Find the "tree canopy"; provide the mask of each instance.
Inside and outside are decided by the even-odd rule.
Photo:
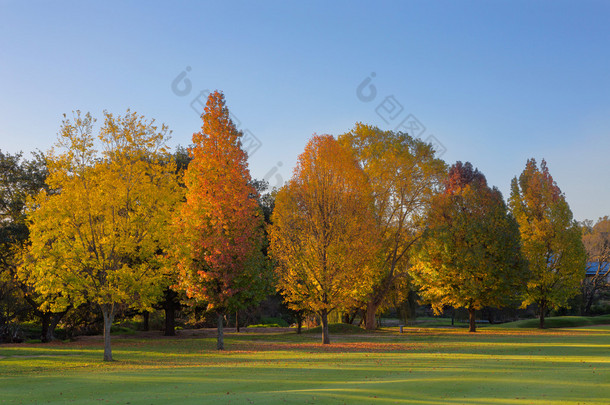
[[[502,306],[510,300],[518,297],[526,278],[525,266],[520,254],[519,230],[516,221],[509,213],[499,190],[488,186],[485,177],[468,162],[464,164],[458,162],[450,168],[443,193],[434,198],[427,218],[428,228],[425,241],[421,244],[417,261],[413,269],[414,278],[419,287],[419,293],[424,301],[431,303],[435,312],[440,313],[444,306],[461,307],[468,309],[470,317],[470,332],[476,332],[475,311],[485,306]]]
[[[544,328],[544,318],[546,310],[567,305],[568,299],[578,294],[581,281],[585,277],[586,253],[581,238],[581,231],[572,214],[564,195],[553,179],[543,159],[539,167],[534,159],[529,159],[524,170],[519,177],[513,179],[511,185],[510,208],[519,225],[522,244],[522,253],[527,261],[531,275],[522,305],[537,304],[540,312],[540,327]]]
[[[401,132],[385,131],[373,126],[357,123],[351,131],[339,137],[340,143],[351,150],[364,171],[374,200],[375,234],[370,238],[380,242],[380,254],[374,257],[375,262],[369,265],[375,270],[373,290],[366,297],[363,304],[366,309],[366,327],[373,330],[376,326],[375,315],[378,310],[389,304],[388,299],[392,293],[398,301],[404,300],[410,285],[409,266],[412,248],[421,237],[425,226],[424,217],[433,196],[439,192],[442,181],[446,173],[445,163],[436,157],[432,145]]]
[[[293,308],[310,311],[320,315],[323,325],[323,343],[329,344],[327,315],[337,308],[348,308],[356,302],[363,299],[370,291],[372,280],[371,257],[377,250],[371,195],[366,176],[349,150],[343,147],[330,135],[312,136],[299,158],[293,176],[277,193],[270,232],[272,254],[278,264],[278,289]]]
[[[225,312],[238,309],[247,303],[255,303],[265,295],[269,281],[267,276],[265,259],[262,253],[263,215],[257,201],[257,191],[252,185],[247,163],[247,155],[241,146],[242,133],[237,130],[229,115],[223,94],[217,91],[210,94],[202,117],[203,123],[201,131],[193,135],[193,146],[189,151],[191,160],[185,173],[186,201],[181,206],[175,219],[176,236],[173,250],[178,266],[178,287],[186,291],[187,296],[198,302],[205,302],[209,310],[215,310],[218,315],[218,350],[224,349],[222,326]]]
[[[89,302],[99,305],[103,313],[105,345],[104,360],[111,361],[110,330],[117,304],[124,304],[136,307],[149,307],[161,294],[159,280],[162,275],[156,261],[158,252],[168,240],[167,229],[177,195],[175,169],[169,160],[166,147],[167,127],[158,126],[133,112],[127,111],[126,115],[115,117],[107,111],[96,141],[93,131],[94,119],[88,114],[76,113],[73,120],[65,119],[60,132],[57,148],[47,156],[49,175],[46,181],[51,192],[42,191],[32,202],[29,215],[31,244],[28,254],[28,280],[44,300],[42,306],[57,309]],[[96,143],[102,148],[101,153],[96,148]]]

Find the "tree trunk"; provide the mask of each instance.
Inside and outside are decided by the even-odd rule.
[[[236,332],[238,333],[240,332],[239,319],[239,311],[236,311],[235,316],[235,322]]]
[[[376,317],[375,319],[376,312],[378,308],[378,305],[371,299],[367,304],[367,306],[365,316],[365,328],[368,330],[375,330],[377,326],[376,323]]]
[[[220,312],[218,312],[218,318],[217,323],[218,321],[217,329],[218,333],[217,338],[217,350],[224,350],[224,342],[223,329],[224,315]]]
[[[143,323],[144,323],[143,327],[144,331],[149,331],[150,328],[149,323],[149,317],[150,313],[147,311],[146,311],[142,313],[143,319]]]
[[[540,305],[540,322],[539,327],[540,329],[544,329],[545,314],[546,306],[545,302],[542,302]]]
[[[329,332],[328,323],[328,314],[327,310],[323,310],[321,313],[322,327],[322,343],[325,344],[330,344]]]
[[[104,322],[104,354],[103,361],[113,361],[112,355],[111,344],[111,327],[113,322],[114,316],[114,304],[104,304],[101,305]]]
[[[350,319],[350,313],[346,311],[342,315],[342,322],[346,324],[351,324]]]
[[[595,290],[594,288],[587,300],[587,302],[584,309],[584,314],[588,316],[590,316],[592,304],[593,304],[595,296]]]
[[[164,336],[176,336],[175,329],[175,309],[173,303],[169,302],[164,308],[165,314],[165,321]]]
[[[297,334],[301,334],[302,332],[303,316],[299,311],[296,316],[297,318]]]
[[[43,312],[40,317],[41,319],[42,326],[41,341],[45,343],[51,341],[52,339],[52,333],[50,334],[50,329],[51,313],[47,312]],[[49,334],[51,335],[51,338],[49,338]]]
[[[476,312],[475,308],[471,306],[471,307],[468,308],[469,316],[469,332],[476,332],[476,318],[475,316]]]
[[[43,341],[49,342],[55,340],[54,331],[60,321],[67,312],[68,311],[64,311],[59,313],[54,313],[50,318],[50,320],[47,331],[46,330],[46,335],[43,335]]]

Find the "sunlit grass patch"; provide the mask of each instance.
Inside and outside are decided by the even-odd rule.
[[[14,345],[0,345],[0,404],[39,403],[115,403],[146,404],[313,403],[494,404],[606,404],[610,385],[610,360],[607,355],[610,344],[610,326],[597,326],[584,329],[543,331],[518,329],[482,329],[474,335],[465,331],[407,328],[402,335],[392,327],[377,333],[334,335],[330,346],[321,345],[317,334],[275,333],[228,333],[226,337],[227,352],[216,352],[214,336],[163,338],[154,339],[129,336],[114,339],[114,363],[101,363],[102,340],[91,339],[69,343]]]

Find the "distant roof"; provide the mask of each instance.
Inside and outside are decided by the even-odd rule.
[[[586,272],[586,276],[593,276],[597,273],[598,269],[598,262],[588,262],[587,265]],[[610,265],[610,262],[605,262],[601,264],[601,268],[600,273],[604,273],[609,270],[608,269]]]

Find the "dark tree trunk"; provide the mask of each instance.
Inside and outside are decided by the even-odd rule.
[[[543,302],[540,305],[540,316],[539,321],[540,319],[539,327],[540,329],[544,329],[545,325],[545,318],[546,304],[547,303]]]
[[[302,332],[303,316],[301,312],[297,312],[296,316],[297,320],[297,334],[301,334]]]
[[[62,311],[64,312],[57,313],[53,313],[50,319],[48,327],[46,332],[45,334],[43,330],[43,336],[41,340],[44,342],[50,342],[54,340],[55,340],[54,331],[60,321],[67,312],[68,311]]]
[[[104,354],[103,361],[113,361],[112,355],[111,344],[111,329],[114,317],[114,304],[105,304],[101,305],[104,322]]]
[[[235,316],[235,322],[236,332],[238,333],[240,332],[239,319],[239,311],[236,311]]]
[[[164,335],[167,336],[174,336],[176,335],[175,330],[175,310],[174,306],[170,304],[164,309],[165,313],[165,322]]]
[[[468,308],[469,316],[469,332],[476,332],[476,319],[475,314],[476,316],[476,311],[474,307],[470,307]]]
[[[143,315],[143,319],[144,323],[143,327],[144,331],[148,331],[150,330],[149,321],[149,317],[150,313],[148,311],[144,311],[142,315]]]
[[[587,300],[584,310],[584,314],[588,316],[591,314],[591,308],[594,301],[595,293],[595,288],[591,293]]]
[[[41,319],[42,326],[41,341],[46,343],[51,341],[53,337],[53,333],[50,333],[51,313],[47,312],[43,312],[40,317]],[[50,339],[49,335],[51,335]]]
[[[330,344],[329,332],[328,323],[328,314],[327,310],[323,310],[320,315],[321,315],[322,325],[322,343],[325,344]]]
[[[223,313],[219,312],[218,311],[218,315],[217,322],[218,322],[217,329],[218,332],[217,337],[217,350],[224,350],[224,344],[223,327],[224,317]]]
[[[378,308],[378,304],[374,302],[375,301],[371,299],[367,304],[367,306],[365,316],[365,328],[368,330],[374,330],[377,328],[376,321],[376,312]]]
[[[342,315],[342,322],[346,324],[351,324],[350,320],[350,316],[349,312],[344,312]]]
[[[180,304],[177,300],[178,294],[174,291],[170,289],[166,289],[164,295],[165,299],[163,303],[163,307],[165,314],[165,321],[164,336],[175,336],[175,311],[180,308]]]

